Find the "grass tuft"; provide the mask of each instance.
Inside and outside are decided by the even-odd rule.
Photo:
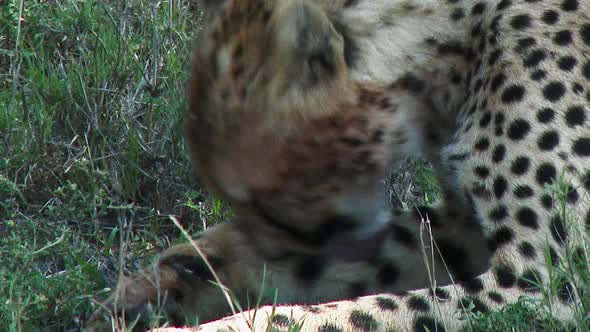
[[[86,1],[64,0],[38,1],[6,0],[0,11],[0,262],[0,331],[50,331],[79,330],[94,308],[92,300],[98,289],[104,289],[104,296],[116,281],[119,272],[135,271],[156,252],[184,238],[167,217],[174,214],[191,232],[228,218],[230,214],[221,202],[208,199],[192,176],[181,130],[193,35],[199,30],[200,10],[188,1]],[[124,257],[123,271],[119,271],[119,256]]]

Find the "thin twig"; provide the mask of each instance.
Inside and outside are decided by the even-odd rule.
[[[237,314],[229,292],[227,287],[222,283],[217,274],[208,260],[206,256],[192,238],[186,231],[179,222],[175,216],[170,215],[168,216],[174,224],[189,241],[189,242],[197,252],[202,259],[213,276],[217,285],[218,285],[220,289],[223,293],[233,314]]]

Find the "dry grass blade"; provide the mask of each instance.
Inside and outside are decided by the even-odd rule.
[[[170,215],[169,217],[175,225],[189,241],[189,242],[195,250],[203,260],[210,271],[214,277],[215,283],[220,289],[224,295],[229,306],[231,310],[232,314],[236,314],[236,310],[229,290],[221,281],[215,270],[213,268],[206,256],[189,234],[186,231],[179,222],[176,217]]]

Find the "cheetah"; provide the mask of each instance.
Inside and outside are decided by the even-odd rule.
[[[469,321],[460,318],[467,309],[482,312],[497,310],[523,296],[539,299],[551,295],[549,306],[556,319],[566,323],[574,319],[579,299],[575,276],[559,283],[556,294],[545,294],[540,290],[552,281],[551,270],[560,266],[569,251],[587,259],[583,244],[586,227],[590,226],[589,167],[590,156],[590,4],[577,0],[201,0],[206,20],[195,51],[185,132],[196,172],[210,191],[232,205],[238,219],[208,229],[193,239],[205,256],[199,255],[191,243],[168,248],[152,266],[123,280],[92,321],[100,327],[106,313],[142,320],[159,305],[173,325],[182,325],[184,317],[199,317],[199,331],[287,329],[295,324],[303,331],[452,331],[469,328]],[[429,158],[442,188],[442,201],[434,206],[417,206],[408,210],[390,212],[383,198],[382,178],[391,167],[414,155]],[[219,282],[240,305],[255,303],[263,306],[218,320],[231,312]]]

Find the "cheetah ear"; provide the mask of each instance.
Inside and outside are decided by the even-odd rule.
[[[342,41],[334,27],[332,22],[323,8],[311,1],[288,1],[284,7],[279,9],[279,15],[275,18],[282,23],[277,26],[277,33],[276,38],[284,54],[291,57],[294,61],[299,62],[308,67],[312,73],[316,76],[321,73],[332,73],[336,72],[341,62],[342,50]]]

